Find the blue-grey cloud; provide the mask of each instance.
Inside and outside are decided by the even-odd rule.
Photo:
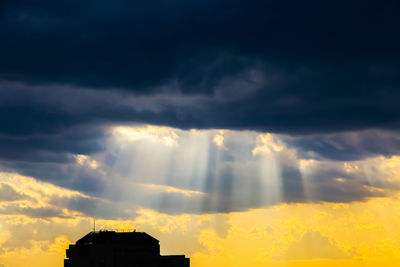
[[[11,201],[31,199],[29,196],[22,193],[16,191],[15,188],[14,188],[8,184],[4,183],[0,183],[0,202],[6,201],[5,202]]]
[[[57,207],[23,207],[17,204],[9,204],[2,206],[0,209],[0,214],[11,215],[25,215],[29,217],[34,218],[48,219],[56,217],[59,218],[69,218],[69,216],[64,213],[63,210]]]
[[[77,211],[81,213],[86,216],[94,218],[113,219],[132,219],[137,215],[135,212],[135,206],[131,205],[131,207],[122,207],[118,203],[109,201],[103,199],[86,197],[79,196],[65,197],[58,197],[56,196],[51,199],[50,203],[55,206],[60,207],[67,208],[68,210]]]
[[[297,149],[302,158],[311,158],[323,160],[326,159],[330,160],[347,161],[360,160],[371,157],[375,157],[381,155],[387,157],[399,154],[400,148],[400,135],[398,131],[392,132],[388,131],[368,130],[367,131],[349,132],[321,135],[315,135],[291,138],[286,138],[287,143]]]

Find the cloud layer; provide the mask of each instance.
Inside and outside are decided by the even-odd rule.
[[[354,146],[345,146],[361,151],[364,143],[358,141],[370,136],[371,132],[348,133],[335,136],[317,136],[313,138],[316,148],[322,147],[327,150],[322,154],[318,149],[304,151],[304,142],[310,142],[309,137],[292,137],[248,131],[206,130],[182,130],[173,128],[152,126],[134,127],[121,126],[109,129],[105,137],[100,139],[105,149],[90,155],[75,154],[68,152],[59,152],[68,156],[69,161],[1,160],[2,171],[10,173],[16,172],[69,190],[76,193],[48,195],[44,203],[39,202],[39,198],[26,193],[31,189],[24,187],[18,190],[19,185],[13,184],[13,180],[5,180],[0,188],[3,192],[0,213],[5,214],[24,214],[29,217],[53,218],[72,218],[77,215],[109,219],[122,219],[135,218],[139,209],[149,209],[169,214],[187,214],[226,213],[264,207],[286,203],[308,203],[323,202],[346,203],[356,201],[365,201],[370,198],[391,196],[400,189],[397,169],[400,165],[399,156],[393,155],[386,157],[378,152],[374,153],[367,149],[364,155],[360,152],[361,159],[347,161],[339,160],[334,155],[342,153],[340,144],[354,142]],[[389,144],[398,138],[394,132],[372,132],[386,138]],[[322,146],[327,143],[333,146]],[[309,149],[314,147],[308,144]]]
[[[13,134],[40,132],[53,133],[78,125],[111,123],[118,121],[140,122],[184,128],[216,128],[247,129],[287,133],[309,133],[372,128],[398,128],[399,108],[399,38],[397,32],[400,23],[398,15],[399,5],[397,1],[331,1],[322,3],[318,1],[230,1],[154,1],[141,2],[117,1],[90,1],[83,4],[78,1],[62,1],[57,4],[44,0],[38,6],[27,0],[2,2],[0,34],[8,37],[0,44],[1,112],[2,131]]]

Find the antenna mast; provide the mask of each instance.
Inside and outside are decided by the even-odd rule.
[[[93,218],[93,232],[95,232],[96,231],[95,218]]]

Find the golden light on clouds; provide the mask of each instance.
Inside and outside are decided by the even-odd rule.
[[[76,155],[75,158],[76,158],[76,162],[80,165],[86,165],[90,167],[91,168],[95,169],[97,168],[99,164],[96,160],[90,159],[90,157],[86,155]]]
[[[162,143],[169,146],[177,146],[177,140],[179,137],[177,134],[175,129],[167,127],[162,127],[152,126],[148,125],[143,127],[130,127],[122,126],[114,127],[112,130],[113,135],[119,140],[123,142],[133,142],[143,140],[149,140],[156,143]]]
[[[41,182],[33,178],[20,175],[14,173],[4,172],[0,172],[0,182],[3,186],[6,185],[11,186],[19,196],[16,200],[23,201],[28,201],[39,205],[47,203],[50,197],[55,195],[62,197],[83,196],[85,195],[80,192],[59,187],[49,183]]]
[[[146,126],[142,127],[115,127],[107,144],[109,155],[74,155],[70,163],[84,171],[87,184],[83,184],[85,189],[103,182],[104,189],[86,193],[9,172],[0,172],[0,264],[15,267],[37,266],[46,267],[62,266],[66,246],[92,230],[94,217],[97,230],[144,231],[159,239],[163,254],[185,254],[191,257],[191,267],[255,266],[391,266],[400,259],[400,156],[387,157],[379,156],[350,161],[341,161],[313,158],[302,158],[299,151],[288,145],[281,136],[267,133],[225,131],[221,130],[193,130],[187,131],[165,127]],[[287,198],[303,189],[305,193],[296,199]]]
[[[219,130],[217,134],[213,137],[213,142],[219,147],[223,147],[224,145],[224,130]]]
[[[142,184],[138,185],[150,190],[161,191],[171,193],[177,193],[185,195],[186,196],[201,195],[205,194],[203,192],[192,190],[186,190],[170,186],[159,185],[153,184]]]
[[[261,154],[269,154],[273,152],[279,152],[285,149],[285,145],[277,139],[271,134],[270,133],[267,133],[263,134],[259,134],[257,137],[256,141],[256,145],[252,152],[254,155]]]

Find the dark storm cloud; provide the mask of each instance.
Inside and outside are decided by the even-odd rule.
[[[121,1],[57,1],[44,1],[38,2],[23,1],[5,1],[2,8],[1,32],[9,37],[1,45],[9,51],[0,67],[5,78],[24,79],[39,82],[64,82],[93,87],[120,87],[142,90],[175,78],[187,86],[186,91],[202,89],[210,91],[215,83],[226,74],[234,74],[246,67],[248,58],[281,64],[284,69],[294,68],[298,65],[320,65],[333,60],[340,65],[340,59],[358,65],[371,61],[380,62],[386,59],[388,64],[399,55],[397,49],[399,38],[392,35],[397,29],[399,4],[395,1],[331,1],[322,3],[318,1],[224,1],[173,1],[165,2],[156,0],[143,2]]]
[[[175,95],[209,96],[208,101],[197,101],[201,106],[191,107],[168,106],[159,113],[120,108],[117,103],[96,109],[88,109],[80,115],[70,112],[73,106],[66,110],[49,110],[39,105],[26,105],[23,94],[16,103],[2,107],[2,114],[10,114],[0,118],[4,131],[14,134],[27,133],[31,131],[58,131],[77,123],[93,122],[94,118],[110,121],[120,120],[160,124],[184,128],[218,128],[253,129],[277,132],[296,133],[324,132],[375,127],[397,128],[399,121],[399,54],[400,39],[398,35],[400,4],[396,1],[259,1],[140,1],[55,1],[3,1],[0,18],[0,34],[5,37],[0,44],[1,57],[0,72],[3,81],[23,82],[32,85],[68,85],[72,87],[110,90],[120,88],[136,94],[152,95],[158,93]],[[88,98],[88,106],[93,102]]]
[[[79,132],[68,132],[57,135],[53,135],[49,134],[45,135],[21,136],[14,137],[8,136],[0,136],[0,159],[11,161],[50,162],[72,162],[74,160],[71,154],[90,154],[104,150],[102,142],[104,137],[101,133],[92,133],[92,135],[84,133],[85,129],[74,129]]]

